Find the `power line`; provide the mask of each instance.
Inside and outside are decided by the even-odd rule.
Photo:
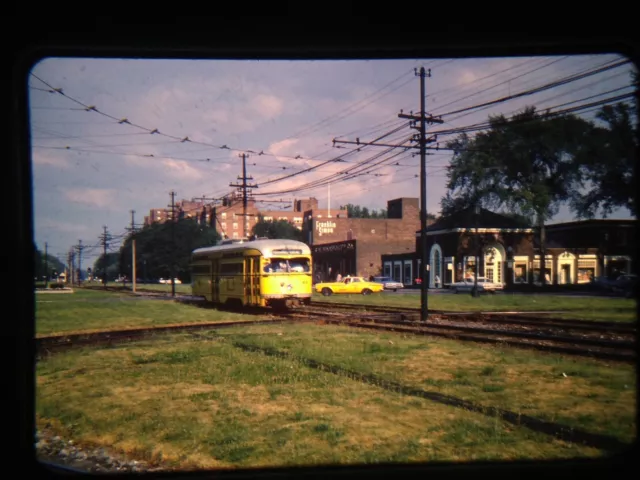
[[[603,67],[584,73],[570,76],[541,86],[536,88],[523,91],[512,95],[501,97],[491,101],[441,114],[438,116],[448,116],[472,110],[476,110],[483,107],[487,107],[513,99],[531,95],[543,91],[562,85],[598,74],[603,72],[629,63],[629,60],[623,60],[607,66]]]
[[[84,107],[82,110],[97,113],[118,122],[118,124],[126,124],[144,130],[150,134],[162,136],[173,139],[180,143],[189,143],[202,145],[217,149],[223,149],[261,156],[263,155],[294,159],[303,157],[299,156],[295,157],[282,155],[278,155],[262,150],[259,153],[253,150],[232,148],[226,145],[217,145],[206,142],[197,141],[189,138],[189,136],[181,137],[168,134],[162,132],[157,128],[150,128],[131,122],[125,117],[120,119],[101,111],[94,105],[88,105],[74,98],[67,94],[60,88],[55,88],[45,81],[33,73],[31,75],[52,89],[55,94],[59,94]],[[103,146],[110,149],[113,145],[105,145]],[[121,146],[129,146],[134,144],[118,145]],[[314,160],[311,158],[303,158],[309,160]]]
[[[465,96],[459,97],[455,100],[438,106],[433,112],[437,111],[445,107],[459,102],[490,90],[502,85],[507,84],[517,79],[548,67],[554,64],[564,60],[569,57],[565,56],[558,59],[553,60],[516,76],[492,85]],[[485,79],[511,70],[515,67],[511,67],[499,72],[483,77]]]
[[[284,140],[295,138],[315,131],[315,127],[325,124],[325,123],[336,116],[338,119],[345,118],[338,115],[343,112],[347,112],[357,105],[374,96],[383,90],[407,75],[413,70],[413,68],[404,72],[399,76],[371,94],[345,108],[334,114],[312,125],[301,130],[297,133],[287,137]],[[405,85],[407,83],[402,83],[400,87]],[[351,114],[359,110],[355,110],[349,114]],[[390,93],[396,90],[392,90]]]

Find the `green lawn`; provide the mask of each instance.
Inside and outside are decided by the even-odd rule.
[[[182,304],[169,300],[152,299],[141,297],[134,297],[129,294],[79,289],[71,294],[36,294],[35,330],[37,335],[48,335],[75,332],[86,332],[99,330],[133,328],[160,325],[181,324],[223,321],[256,320],[256,316],[227,312],[191,305]]]
[[[435,310],[458,311],[553,311],[550,316],[564,318],[608,321],[631,322],[637,321],[637,305],[635,299],[596,297],[578,297],[536,294],[521,294],[500,293],[493,295],[483,295],[475,299],[468,294],[428,294],[428,307]],[[314,291],[313,302],[326,302],[349,303],[369,305],[394,306],[416,308],[420,308],[420,295],[415,293],[407,294],[380,293],[365,297],[361,295],[349,294],[337,294],[327,298]],[[161,284],[139,284],[136,289],[141,292],[151,291],[171,293],[171,285]],[[191,284],[175,285],[177,294],[191,294]]]
[[[435,402],[393,392],[341,376],[305,366],[295,359],[279,358],[236,348],[230,340],[276,345],[309,356],[326,358],[335,363],[355,363],[361,367],[408,381],[421,382],[399,371],[400,361],[433,366],[428,378],[438,379],[455,366],[443,362],[443,350],[463,352],[451,342],[439,342],[440,349],[391,336],[398,351],[389,351],[387,338],[330,327],[281,326],[273,329],[240,328],[222,336],[197,340],[186,334],[176,334],[108,349],[85,349],[58,354],[37,363],[36,406],[37,424],[81,445],[101,446],[127,454],[131,459],[154,460],[167,467],[184,468],[252,467],[312,464],[540,459],[602,456],[598,449],[559,440],[504,421]],[[616,400],[608,406],[607,418],[615,421],[629,412],[628,397],[615,398],[606,384],[599,389]],[[532,401],[523,390],[510,394],[524,402]],[[629,417],[627,426],[616,426],[624,436],[634,418]],[[509,390],[508,377],[498,370]],[[565,383],[574,382],[572,372]],[[469,358],[466,363],[486,360]],[[430,385],[433,390],[448,387]],[[628,375],[622,368],[619,378]],[[556,382],[548,373],[546,380]],[[561,392],[569,396],[567,386]],[[462,354],[455,361],[464,361]]]
[[[305,324],[284,328],[275,326],[248,326],[220,331],[215,334],[232,342],[275,348],[283,352],[369,374],[410,386],[457,397],[488,407],[496,407],[616,437],[626,442],[632,442],[635,436],[636,375],[633,366],[593,360],[578,359],[559,355],[436,338],[406,336],[391,332],[384,333],[355,331],[346,327],[311,325]]]
[[[563,311],[563,313],[553,313],[548,315],[555,317],[627,322],[633,322],[637,320],[637,307],[635,299],[592,297],[576,297],[547,295],[498,293],[494,295],[483,295],[477,298],[472,297],[468,294],[436,294],[428,295],[428,309],[454,311]],[[314,292],[313,303],[327,302],[348,303],[367,305],[408,307],[413,308],[420,308],[420,294],[401,294],[383,293],[366,296],[351,294],[338,294],[326,297]]]

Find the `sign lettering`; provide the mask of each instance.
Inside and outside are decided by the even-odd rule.
[[[316,222],[316,229],[320,237],[323,233],[327,234],[331,234],[333,233],[335,228],[336,228],[336,223],[331,221],[326,221],[322,222]]]

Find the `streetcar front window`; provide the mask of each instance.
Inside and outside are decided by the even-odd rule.
[[[310,263],[308,258],[293,258],[289,259],[279,258],[272,258],[263,268],[264,272],[269,273],[276,273],[299,272],[301,273],[310,272]]]

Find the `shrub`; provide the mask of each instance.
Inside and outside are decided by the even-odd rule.
[[[50,285],[49,283],[49,288],[54,289],[61,289],[65,288],[65,284],[63,283],[51,283]]]

